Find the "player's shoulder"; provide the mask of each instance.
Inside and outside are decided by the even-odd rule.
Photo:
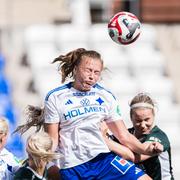
[[[15,174],[14,179],[15,180],[22,180],[28,178],[26,179],[30,178],[29,179],[33,178],[33,172],[26,167],[24,166],[23,166],[19,168]]]
[[[3,159],[6,163],[10,163],[11,165],[15,164],[13,165],[18,165],[20,163],[18,159],[13,153],[9,151],[5,148],[3,148],[3,151],[2,149],[0,156],[1,154],[1,159]]]
[[[152,131],[152,134],[156,134],[158,137],[158,135],[161,136],[165,136],[163,137],[168,138],[166,133],[160,128],[156,125],[156,127],[155,125]]]
[[[157,126],[155,126],[152,130],[148,137],[149,140],[152,141],[156,141],[162,143],[170,144],[169,139],[166,133]]]
[[[13,156],[13,155],[10,151],[5,148],[3,148],[0,154],[1,154],[2,157]]]
[[[5,148],[3,148],[0,153],[2,155],[11,153]]]
[[[49,97],[53,95],[58,95],[62,94],[68,90],[72,87],[72,83],[70,82],[65,84],[64,84],[49,91],[46,96],[45,99],[45,101],[48,101]]]
[[[102,94],[106,94],[105,95],[110,97],[116,99],[116,98],[112,92],[111,91],[111,90],[98,83],[94,85],[93,88],[94,88],[98,91],[101,91]]]

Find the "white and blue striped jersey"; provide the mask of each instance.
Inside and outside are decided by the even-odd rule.
[[[110,152],[106,144],[103,139],[102,135],[99,129],[100,127],[100,122],[104,120],[107,122],[122,120],[118,103],[114,96],[110,92],[106,90],[98,84],[93,86],[90,91],[86,92],[82,92],[77,90],[72,87],[72,83],[68,83],[49,92],[46,97],[45,102],[45,123],[60,123],[60,129],[59,133],[60,137],[59,147],[59,151],[62,155],[62,158],[60,160],[60,168],[64,169],[72,167],[87,162],[95,157],[101,153]]]

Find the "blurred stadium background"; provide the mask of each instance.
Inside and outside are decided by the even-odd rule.
[[[180,179],[180,172],[177,167],[180,166],[180,138],[178,138],[180,130],[180,60],[180,0],[110,0],[35,0],[0,0],[0,115],[4,115],[9,119],[11,131],[18,125],[24,123],[24,109],[29,104],[42,106],[45,94],[51,89],[60,85],[60,76],[56,70],[58,68],[50,63],[55,57],[76,48],[82,47],[99,51],[102,55],[106,66],[109,70],[103,73],[102,82],[118,97],[127,127],[131,126],[128,113],[129,111],[128,103],[134,95],[141,91],[150,93],[156,101],[158,105],[156,119],[156,123],[168,134],[172,147],[172,159],[175,179]],[[121,46],[114,43],[107,34],[107,23],[111,16],[117,12],[122,10],[132,12],[139,18],[142,23],[142,32],[138,40],[131,45],[125,46]],[[20,158],[25,158],[24,145],[27,133],[22,140],[19,135],[15,134],[10,137],[7,147]]]

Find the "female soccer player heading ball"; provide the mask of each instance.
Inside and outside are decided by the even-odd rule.
[[[103,63],[101,56],[98,52],[80,48],[58,57],[52,62],[59,62],[59,69],[62,74],[62,83],[69,77],[73,77],[73,81],[50,91],[47,95],[45,101],[45,129],[53,139],[54,143],[54,148],[58,147],[58,150],[64,158],[60,158],[61,175],[63,179],[121,179],[149,179],[142,170],[137,169],[134,163],[125,160],[110,151],[105,143],[102,135],[100,131],[100,122],[105,120],[109,128],[119,140],[133,151],[137,153],[141,153],[151,155],[157,150],[154,142],[147,146],[139,142],[134,136],[129,133],[124,124],[120,113],[118,104],[115,98],[112,94],[97,83],[103,69]]]

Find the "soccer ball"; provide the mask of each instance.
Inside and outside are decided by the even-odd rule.
[[[141,24],[137,17],[133,14],[128,12],[120,12],[116,14],[110,19],[110,20],[108,24],[108,29],[109,35],[113,41],[117,42],[116,43],[125,45],[130,44],[137,40],[141,32]]]

